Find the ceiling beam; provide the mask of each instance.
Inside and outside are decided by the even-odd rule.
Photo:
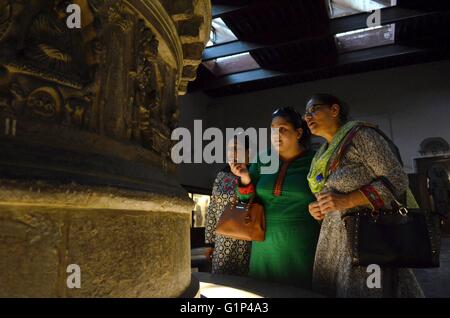
[[[216,18],[226,15],[233,12],[239,11],[243,9],[248,7],[248,5],[239,6],[237,5],[213,5],[212,8],[212,17],[213,19]]]
[[[300,39],[295,39],[288,41],[284,41],[268,45],[267,44],[244,41],[235,41],[206,48],[203,54],[203,61],[213,60],[222,57],[229,56],[241,53],[254,51],[265,48],[281,47],[287,45],[296,44],[309,41],[313,39],[323,38],[341,33],[360,29],[367,28],[367,19],[370,13],[362,13],[355,15],[333,19],[330,20],[330,24],[327,33],[322,36],[305,37]],[[429,11],[409,9],[398,7],[389,7],[381,10],[381,24],[384,25],[406,20],[430,15],[438,13],[442,13],[442,11]]]
[[[380,11],[381,25],[385,25],[403,21],[431,15],[443,13],[441,10],[424,10],[405,8],[395,6],[381,9]],[[328,34],[331,35],[367,28],[367,20],[371,13],[363,13],[332,19],[331,20]]]
[[[213,46],[206,48],[203,54],[203,61],[213,60],[218,58],[228,56],[235,55],[240,53],[249,52],[263,48],[268,47],[260,43],[251,43],[251,42],[236,40],[238,41],[229,42],[224,44],[218,45]]]
[[[212,2],[212,19],[222,17],[235,12],[254,8],[277,4],[284,5],[280,2],[288,0],[260,0],[252,2],[248,4],[230,4],[214,3],[214,0]],[[228,1],[231,3],[232,1]]]
[[[350,52],[339,55],[337,61],[334,65],[328,65],[296,72],[283,72],[264,69],[259,69],[228,75],[206,83],[200,84],[198,88],[204,90],[210,90],[228,86],[277,77],[282,77],[292,75],[298,75],[307,74],[335,67],[353,64],[379,60],[402,55],[410,55],[431,51],[428,49],[407,47],[398,45],[391,45],[358,51]]]

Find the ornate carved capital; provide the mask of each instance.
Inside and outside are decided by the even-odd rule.
[[[209,37],[211,5],[207,0],[188,1],[184,0],[73,0],[81,7],[82,29],[72,29],[67,26],[66,0],[39,0],[22,1],[0,0],[0,86],[0,120],[12,117],[38,124],[50,124],[84,131],[124,142],[130,142],[144,147],[161,158],[161,166],[168,170],[172,169],[169,157],[171,145],[170,133],[178,124],[178,110],[177,97],[186,91],[188,81],[195,79],[195,71],[201,60],[201,54]],[[26,133],[18,128],[17,135]],[[63,135],[61,139],[70,138]]]

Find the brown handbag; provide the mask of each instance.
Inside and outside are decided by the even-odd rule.
[[[216,234],[236,239],[250,241],[264,241],[265,237],[265,223],[264,208],[261,204],[254,202],[254,196],[252,196],[247,204],[235,199],[229,204],[225,208],[216,226]]]

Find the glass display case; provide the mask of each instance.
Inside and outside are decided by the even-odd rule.
[[[206,217],[207,210],[210,203],[211,197],[209,194],[199,193],[193,192],[189,192],[189,197],[194,201],[195,205],[192,211],[192,220],[191,227],[197,228],[201,227],[205,227]]]

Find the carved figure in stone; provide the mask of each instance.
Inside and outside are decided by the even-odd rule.
[[[0,109],[3,109],[4,111],[16,113],[17,114],[21,112],[23,108],[25,102],[26,96],[23,90],[20,85],[16,82],[12,82],[9,89],[9,92],[7,93],[0,94]]]
[[[12,13],[12,8],[11,4],[9,0],[0,0],[0,42],[2,39],[6,34],[8,30],[11,23]]]
[[[28,96],[26,104],[28,114],[39,117],[43,119],[50,120],[57,120],[59,115],[61,111],[61,99],[59,94],[54,88],[48,87],[43,87],[35,90]]]
[[[91,107],[92,102],[92,98],[86,94],[82,99],[78,98],[70,98],[65,101],[64,108],[64,124],[71,126],[75,126],[81,128],[85,128],[88,124],[88,114]]]
[[[10,93],[12,94],[13,98],[11,105],[14,112],[18,113],[22,112],[26,99],[26,95],[23,90],[21,86],[16,82],[12,82],[10,88]]]

